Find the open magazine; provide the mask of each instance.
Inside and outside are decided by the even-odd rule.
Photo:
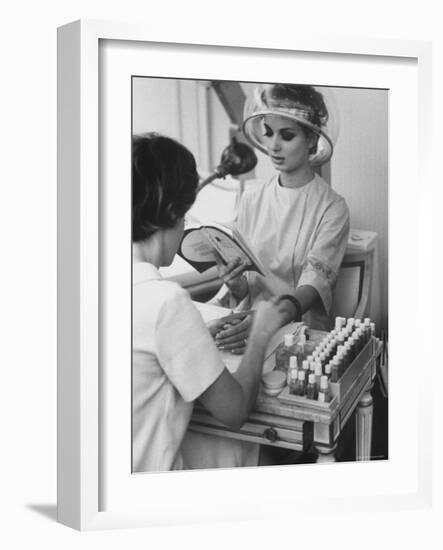
[[[227,263],[238,257],[247,265],[246,270],[255,271],[264,276],[265,270],[262,264],[252,251],[240,233],[233,228],[229,228],[220,224],[214,223],[189,226],[185,231],[177,253],[198,271],[203,272],[216,265],[216,254],[218,253],[224,263]]]

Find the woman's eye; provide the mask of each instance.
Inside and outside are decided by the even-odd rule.
[[[292,132],[284,132],[284,130],[281,134],[281,136],[284,141],[288,141],[292,140],[295,136],[295,135],[297,135]]]
[[[264,131],[264,136],[269,137],[271,137],[273,134],[272,130],[269,128],[265,128]]]

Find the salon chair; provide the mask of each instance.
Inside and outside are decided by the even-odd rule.
[[[352,229],[350,233],[347,249],[338,275],[331,312],[331,317],[333,320],[336,316],[349,317],[360,319],[368,316],[374,275],[374,257],[376,244],[377,234],[373,232]]]

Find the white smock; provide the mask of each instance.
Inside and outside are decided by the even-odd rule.
[[[193,403],[220,375],[224,368],[218,351],[199,312],[193,304],[187,292],[176,283],[163,279],[153,264],[141,262],[133,264],[133,385],[133,472],[162,471],[186,468],[180,449],[193,409]]]
[[[278,174],[266,183],[257,185],[245,192],[240,203],[237,221],[237,228],[266,268],[266,278],[254,272],[245,273],[248,281],[249,295],[244,306],[248,307],[255,306],[259,301],[269,299],[272,295],[293,294],[296,288],[303,285],[309,285],[315,288],[320,298],[305,315],[303,320],[309,327],[322,330],[330,330],[330,321],[328,315],[332,304],[333,292],[348,240],[350,225],[349,211],[343,198],[330,187],[317,173],[308,184],[298,188],[284,187],[279,184]]]

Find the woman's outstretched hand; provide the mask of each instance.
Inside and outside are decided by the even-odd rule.
[[[243,354],[247,345],[247,341],[252,323],[252,319],[253,313],[251,312],[245,313],[245,318],[238,318],[224,324],[223,328],[215,335],[215,343],[219,349],[229,351],[235,354]]]
[[[285,305],[280,302],[277,297],[267,302],[261,302],[255,312],[251,312],[245,313],[245,317],[237,319],[225,324],[222,329],[215,333],[215,340],[216,344],[219,349],[227,350],[235,354],[243,354],[246,349],[248,341],[251,337],[260,338],[268,338],[274,334],[286,321],[286,312]]]

